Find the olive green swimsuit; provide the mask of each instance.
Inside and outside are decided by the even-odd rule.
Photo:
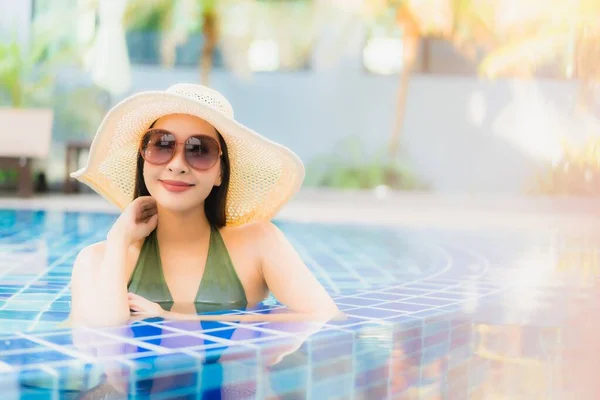
[[[211,228],[209,249],[204,272],[196,294],[194,303],[198,312],[205,312],[228,309],[242,308],[248,305],[244,289],[235,270],[220,233],[217,228]],[[155,229],[144,241],[140,254],[128,286],[128,290],[161,305],[163,309],[170,310],[173,304],[173,298],[165,281]]]

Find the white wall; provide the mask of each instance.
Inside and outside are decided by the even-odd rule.
[[[577,138],[595,131],[600,134],[597,122],[578,117],[575,108],[576,84],[564,81],[539,80],[532,82],[514,80],[484,81],[469,76],[414,75],[410,83],[402,143],[416,170],[436,191],[449,192],[456,191],[518,193],[526,190],[541,163],[551,160],[561,155],[560,140],[562,136]],[[237,119],[268,137],[290,147],[308,164],[318,154],[339,152],[338,142],[349,136],[361,137],[366,153],[385,148],[393,129],[397,100],[398,76],[372,76],[359,69],[338,67],[333,70],[290,73],[258,74],[249,82],[242,82],[219,70],[213,74],[211,85],[231,99]],[[179,81],[197,81],[196,70],[177,70],[165,71],[155,67],[135,67],[133,91],[165,88]]]
[[[534,177],[542,163],[552,162],[562,155],[562,138],[577,141],[589,136],[600,134],[600,126],[597,120],[579,114],[576,107],[577,86],[573,82],[540,80],[531,82],[515,80],[504,80],[493,82],[463,77],[421,76],[411,82],[404,132],[404,142],[419,173],[431,181],[438,191],[519,193],[530,188]]]

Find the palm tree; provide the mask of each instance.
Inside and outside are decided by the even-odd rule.
[[[124,27],[131,29],[149,29],[161,32],[161,61],[163,65],[170,66],[174,65],[176,48],[187,41],[191,34],[202,32],[204,38],[200,55],[200,81],[208,86],[210,73],[213,63],[213,55],[218,39],[218,16],[216,0],[129,0],[124,18]]]
[[[498,40],[486,17],[490,14],[490,8],[483,4],[484,0],[372,0],[365,9],[367,12],[363,14],[369,21],[386,12],[391,8],[395,10],[396,17],[395,22],[402,29],[403,61],[397,97],[398,101],[394,126],[390,137],[388,149],[390,159],[394,160],[397,156],[400,145],[400,140],[405,117],[406,102],[410,78],[413,72],[418,50],[420,43],[427,48],[430,38],[447,40],[466,56],[475,59],[478,49],[487,49],[495,47]]]
[[[272,41],[280,51],[279,55],[281,68],[294,68],[303,64],[308,57],[317,31],[314,20],[318,20],[317,11],[318,7],[310,0],[283,1],[241,0],[218,1],[214,0],[129,0],[124,19],[125,26],[131,29],[150,28],[161,32],[161,60],[164,65],[171,66],[175,63],[175,51],[178,46],[186,42],[191,34],[202,32],[203,42],[199,61],[200,71],[200,82],[208,86],[213,64],[213,56],[218,44],[223,52],[225,64],[238,76],[245,77],[250,72],[248,64],[248,54],[253,44],[259,39]]]
[[[482,75],[492,78],[506,74],[530,77],[536,69],[551,62],[562,64],[565,76],[576,78],[581,82],[579,102],[585,108],[592,103],[594,83],[600,81],[600,27],[600,3],[596,0],[576,0],[569,2],[561,0],[469,0],[372,0],[371,4],[380,4],[380,10],[393,6],[397,11],[397,24],[403,28],[404,56],[405,63],[400,78],[396,119],[389,146],[390,156],[395,157],[398,150],[404,115],[408,84],[416,57],[417,43],[427,44],[430,37],[439,38],[449,41],[463,54],[475,60],[476,50],[484,50],[487,54],[479,66]]]

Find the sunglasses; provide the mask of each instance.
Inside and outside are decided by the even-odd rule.
[[[163,165],[167,163],[174,157],[177,145],[184,145],[184,156],[186,161],[191,168],[198,170],[207,170],[213,167],[219,159],[222,154],[219,142],[215,139],[206,135],[195,135],[188,137],[184,143],[177,143],[175,135],[170,131],[163,129],[150,129],[144,135],[140,147],[140,152],[145,161],[151,164],[158,165]]]

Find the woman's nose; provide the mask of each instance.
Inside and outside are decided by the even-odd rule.
[[[184,173],[189,171],[189,167],[185,159],[184,150],[181,146],[176,146],[175,153],[172,158],[168,164],[168,168],[169,170],[178,174]]]

